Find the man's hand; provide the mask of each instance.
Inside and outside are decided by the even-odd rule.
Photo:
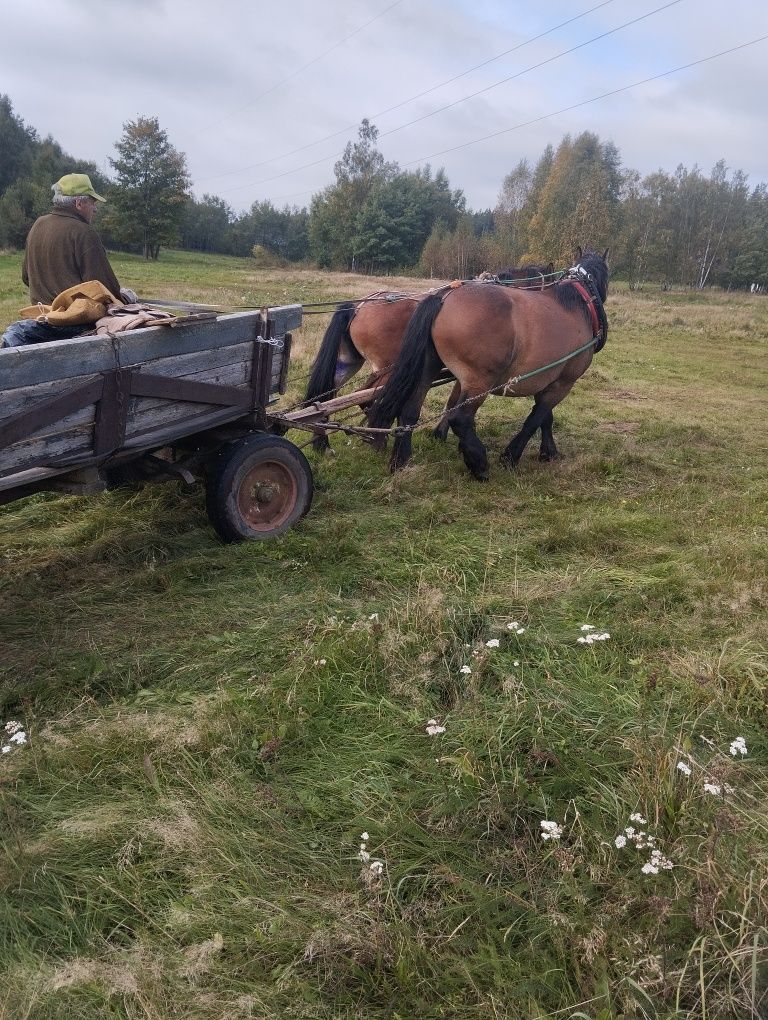
[[[132,290],[128,288],[120,288],[120,297],[124,304],[136,304],[140,302],[138,295]]]

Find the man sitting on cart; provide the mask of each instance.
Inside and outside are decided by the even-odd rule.
[[[32,226],[27,239],[22,269],[22,280],[29,287],[31,303],[50,305],[56,296],[74,286],[90,281],[98,281],[114,296],[129,304],[139,300],[134,292],[121,287],[110,264],[102,241],[91,224],[99,204],[107,201],[95,191],[88,175],[75,173],[66,175],[53,185],[53,211],[38,218]],[[2,337],[2,346],[14,347],[54,340],[73,338],[93,329],[92,323],[57,327],[33,318],[12,323]]]

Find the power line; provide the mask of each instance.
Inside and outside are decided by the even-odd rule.
[[[457,151],[546,120],[559,115],[597,102],[669,76],[739,51],[768,40],[768,34],[753,39],[643,79],[614,89],[518,124],[436,152],[404,164],[407,168],[442,155]],[[295,196],[309,193],[309,191],[294,193]],[[282,196],[286,198],[294,196]]]
[[[388,108],[371,114],[370,120],[384,116],[463,78],[470,74],[559,30],[616,1],[614,0],[602,0],[602,2],[512,47],[469,68],[462,72]],[[269,159],[215,175],[196,179],[200,181],[209,181],[255,169],[307,150],[355,129],[358,123],[354,123],[321,138]]]
[[[641,80],[606,92],[541,116],[480,137],[459,145],[447,148],[402,165],[411,166],[447,153],[459,150],[519,129],[538,123],[556,116],[655,81],[681,71],[688,69],[768,40],[768,34],[746,42]]]
[[[390,135],[404,128],[434,115],[490,90],[583,48],[592,43],[615,34],[620,31],[682,2],[682,0],[670,0],[666,4],[620,25],[615,28],[599,34],[586,41],[576,45],[485,88],[415,120],[382,133],[382,137]],[[343,155],[343,151],[322,158],[258,181],[228,189],[221,193],[226,194],[259,186],[327,162]]]
[[[229,112],[222,118],[192,133],[192,137],[196,136],[203,132],[215,127],[258,102],[265,97],[275,91],[284,84],[315,64],[375,22],[404,1],[396,0],[368,21],[311,60],[293,71],[251,100],[239,107]]]
[[[647,13],[630,20],[614,29],[609,30],[522,70],[501,80],[460,99],[441,107],[413,120],[382,133],[382,137],[390,135],[454,107],[468,100],[476,97],[519,78],[531,71],[539,69],[559,59],[565,55],[569,55],[595,42],[612,35],[621,30],[633,25],[682,2],[682,0],[668,0],[670,1]]]

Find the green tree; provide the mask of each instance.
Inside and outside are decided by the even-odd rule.
[[[10,98],[6,95],[0,93],[0,195],[20,177],[29,175],[35,149],[38,139],[34,129],[26,126],[21,118],[14,114]]]
[[[528,256],[533,261],[568,261],[576,244],[610,245],[616,228],[621,186],[619,153],[613,143],[601,143],[597,136],[589,132],[584,132],[573,140],[567,135],[557,149],[545,183],[542,188],[530,223]]]
[[[223,253],[227,251],[230,240],[230,228],[235,218],[233,210],[225,201],[215,196],[204,194],[201,201],[190,198],[185,206],[184,215],[181,225],[181,242],[183,248],[196,251]]]
[[[17,249],[23,248],[30,228],[37,217],[50,210],[51,200],[50,189],[41,186],[28,178],[19,178],[7,188],[0,199],[0,244]]]
[[[171,145],[157,118],[140,118],[125,124],[122,138],[116,144],[118,158],[109,160],[116,173],[116,182],[111,197],[111,206],[108,224],[110,231],[118,240],[130,245],[139,244],[146,259],[157,259],[162,244],[168,245],[178,241],[186,207],[190,183],[185,156]]]
[[[512,264],[517,263],[527,248],[528,214],[529,200],[533,185],[534,172],[527,159],[521,159],[513,171],[505,176],[494,213],[494,223],[500,251],[504,253],[503,260]]]
[[[372,273],[378,269],[410,268],[416,265],[436,220],[453,227],[464,208],[464,197],[460,191],[452,191],[442,168],[433,178],[431,168],[427,167],[415,172],[399,173],[377,184],[371,191],[356,220],[353,246],[358,267]]]
[[[745,225],[739,252],[735,256],[733,262],[732,278],[734,285],[749,288],[753,283],[768,289],[768,185],[762,183],[754,189],[747,203]]]
[[[309,236],[311,253],[321,267],[356,268],[357,254],[355,246],[357,220],[374,188],[392,178],[398,171],[397,164],[386,162],[376,147],[378,129],[365,118],[359,129],[357,142],[347,144],[343,156],[334,166],[336,182],[314,197],[311,204],[309,219]]]

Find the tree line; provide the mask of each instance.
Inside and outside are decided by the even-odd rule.
[[[141,252],[148,258],[157,258],[162,246],[256,258],[261,264],[312,263],[320,267],[379,274],[400,271],[438,277],[464,277],[528,261],[567,264],[577,243],[611,248],[613,272],[637,288],[646,284],[768,288],[768,188],[764,182],[752,187],[741,170],[730,171],[722,159],[706,174],[697,166],[643,175],[623,166],[617,146],[589,132],[564,137],[557,147],[547,146],[535,165],[521,159],[503,179],[495,208],[470,211],[461,190],[452,188],[443,169],[424,168],[406,172],[378,151],[378,129],[366,119],[334,167],[334,182],[312,197],[308,208],[274,206],[270,201],[256,201],[247,212],[237,213],[217,195],[192,196],[185,155],[174,148],[155,117],[126,122],[110,163],[112,175],[105,175],[93,163],[70,157],[52,137],[42,139],[14,113],[9,97],[0,95],[0,246],[21,248],[34,218],[50,209],[50,185],[66,172],[85,172],[110,200],[98,224],[108,246]]]

